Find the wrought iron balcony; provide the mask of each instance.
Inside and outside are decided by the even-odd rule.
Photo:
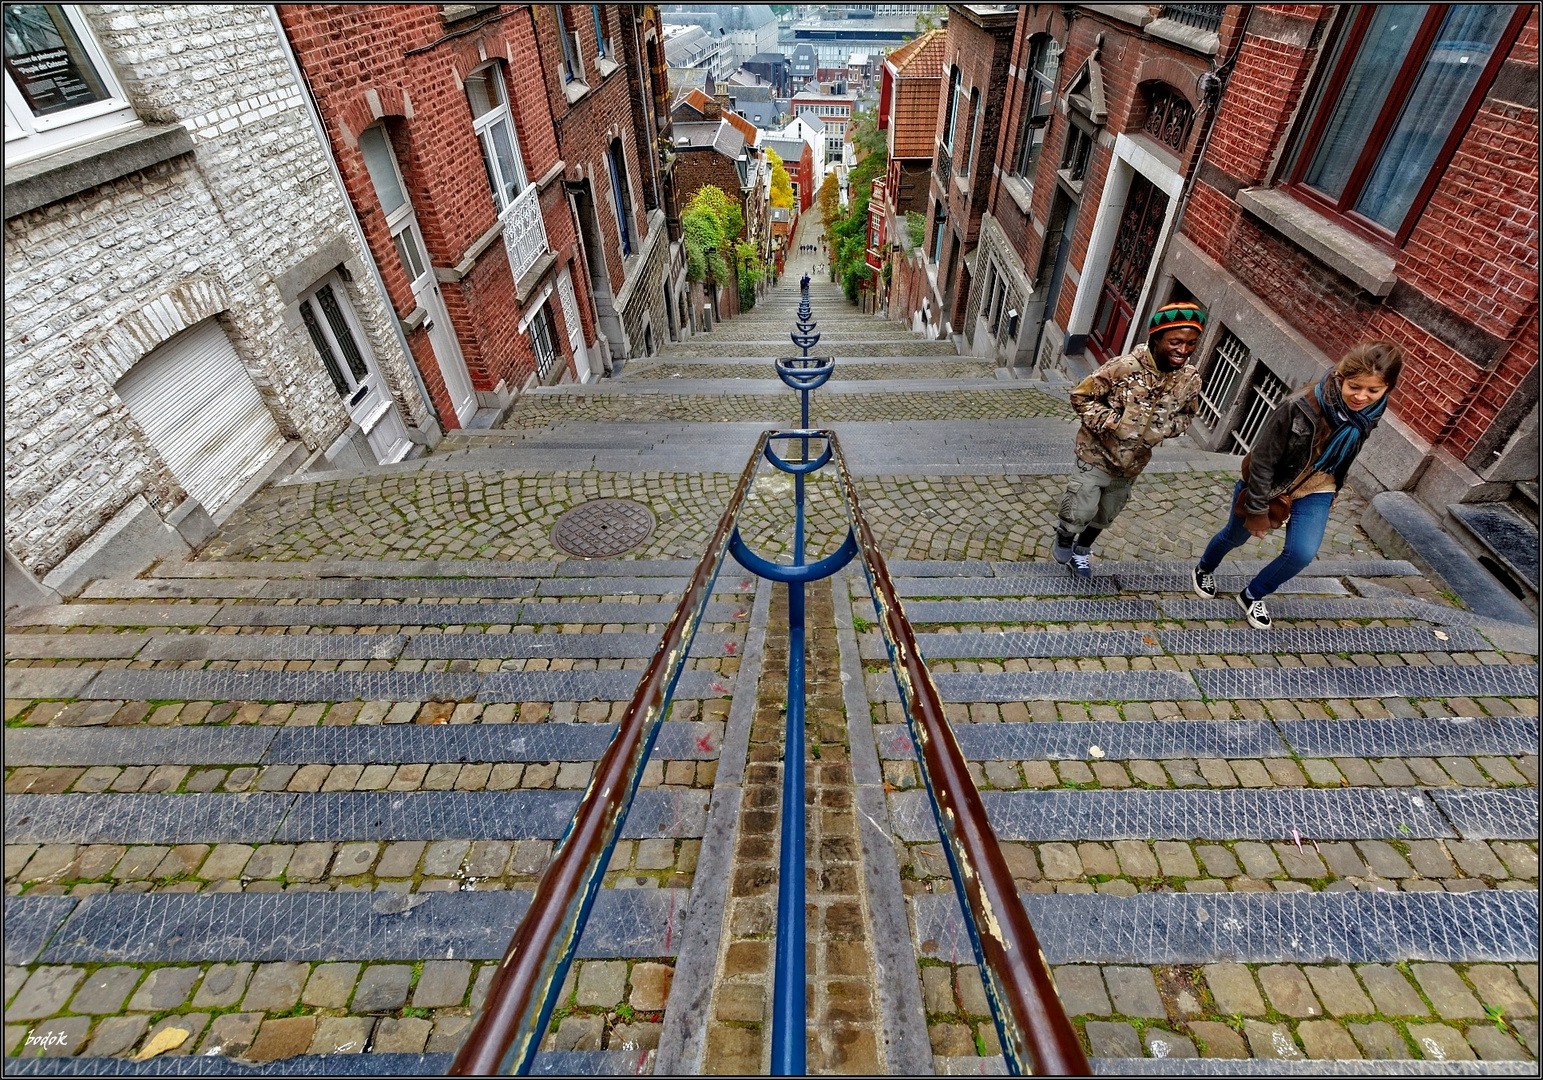
[[[1162,17],[1203,31],[1218,32],[1227,6],[1223,4],[1174,4],[1163,6]]]
[[[934,171],[946,192],[951,179],[953,170],[951,154],[945,146],[939,144],[936,151]]]
[[[530,183],[516,198],[505,212],[503,234],[507,253],[514,280],[517,284],[541,256],[549,250],[539,199],[539,191],[536,185]]]

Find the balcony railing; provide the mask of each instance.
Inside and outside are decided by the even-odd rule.
[[[505,212],[503,233],[508,258],[514,281],[518,283],[541,256],[549,250],[539,199],[539,190],[535,184],[529,184],[516,198]]]
[[[1162,17],[1203,31],[1218,32],[1227,6],[1223,4],[1175,4],[1163,6]]]
[[[946,191],[951,180],[953,168],[951,154],[945,146],[939,144],[936,151],[935,162],[935,174]]]

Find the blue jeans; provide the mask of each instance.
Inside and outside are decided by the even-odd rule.
[[[1293,500],[1282,553],[1259,572],[1246,589],[1252,599],[1263,599],[1306,568],[1316,555],[1321,544],[1334,498],[1334,492],[1321,492]],[[1251,538],[1243,517],[1233,513],[1227,525],[1211,539],[1198,565],[1203,572],[1214,572],[1228,553],[1241,546]],[[1233,491],[1233,506],[1245,484],[1239,479]]]

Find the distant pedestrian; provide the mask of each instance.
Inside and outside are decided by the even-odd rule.
[[[806,272],[801,279],[801,290],[806,290],[809,288],[811,281],[810,275]]]
[[[1132,486],[1161,442],[1185,433],[1197,409],[1202,384],[1197,370],[1188,364],[1205,324],[1206,312],[1194,303],[1182,302],[1162,306],[1149,318],[1147,343],[1105,363],[1072,391],[1070,401],[1082,421],[1076,435],[1076,469],[1061,499],[1052,555],[1079,577],[1091,578],[1090,546],[1124,508]]]
[[[1401,371],[1402,353],[1398,345],[1384,340],[1355,346],[1320,380],[1291,394],[1270,413],[1241,466],[1242,478],[1235,484],[1230,520],[1211,540],[1193,571],[1194,591],[1204,599],[1217,596],[1215,571],[1227,553],[1285,523],[1285,547],[1235,598],[1251,627],[1268,630],[1273,624],[1264,600],[1310,564],[1321,546],[1332,504],[1361,448],[1381,417]]]

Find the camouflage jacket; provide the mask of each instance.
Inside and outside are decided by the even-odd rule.
[[[1185,433],[1198,407],[1201,388],[1199,372],[1189,364],[1172,372],[1160,372],[1144,343],[1129,353],[1112,359],[1079,384],[1071,393],[1070,402],[1082,420],[1076,438],[1076,457],[1116,477],[1134,478],[1144,469],[1158,443]]]

